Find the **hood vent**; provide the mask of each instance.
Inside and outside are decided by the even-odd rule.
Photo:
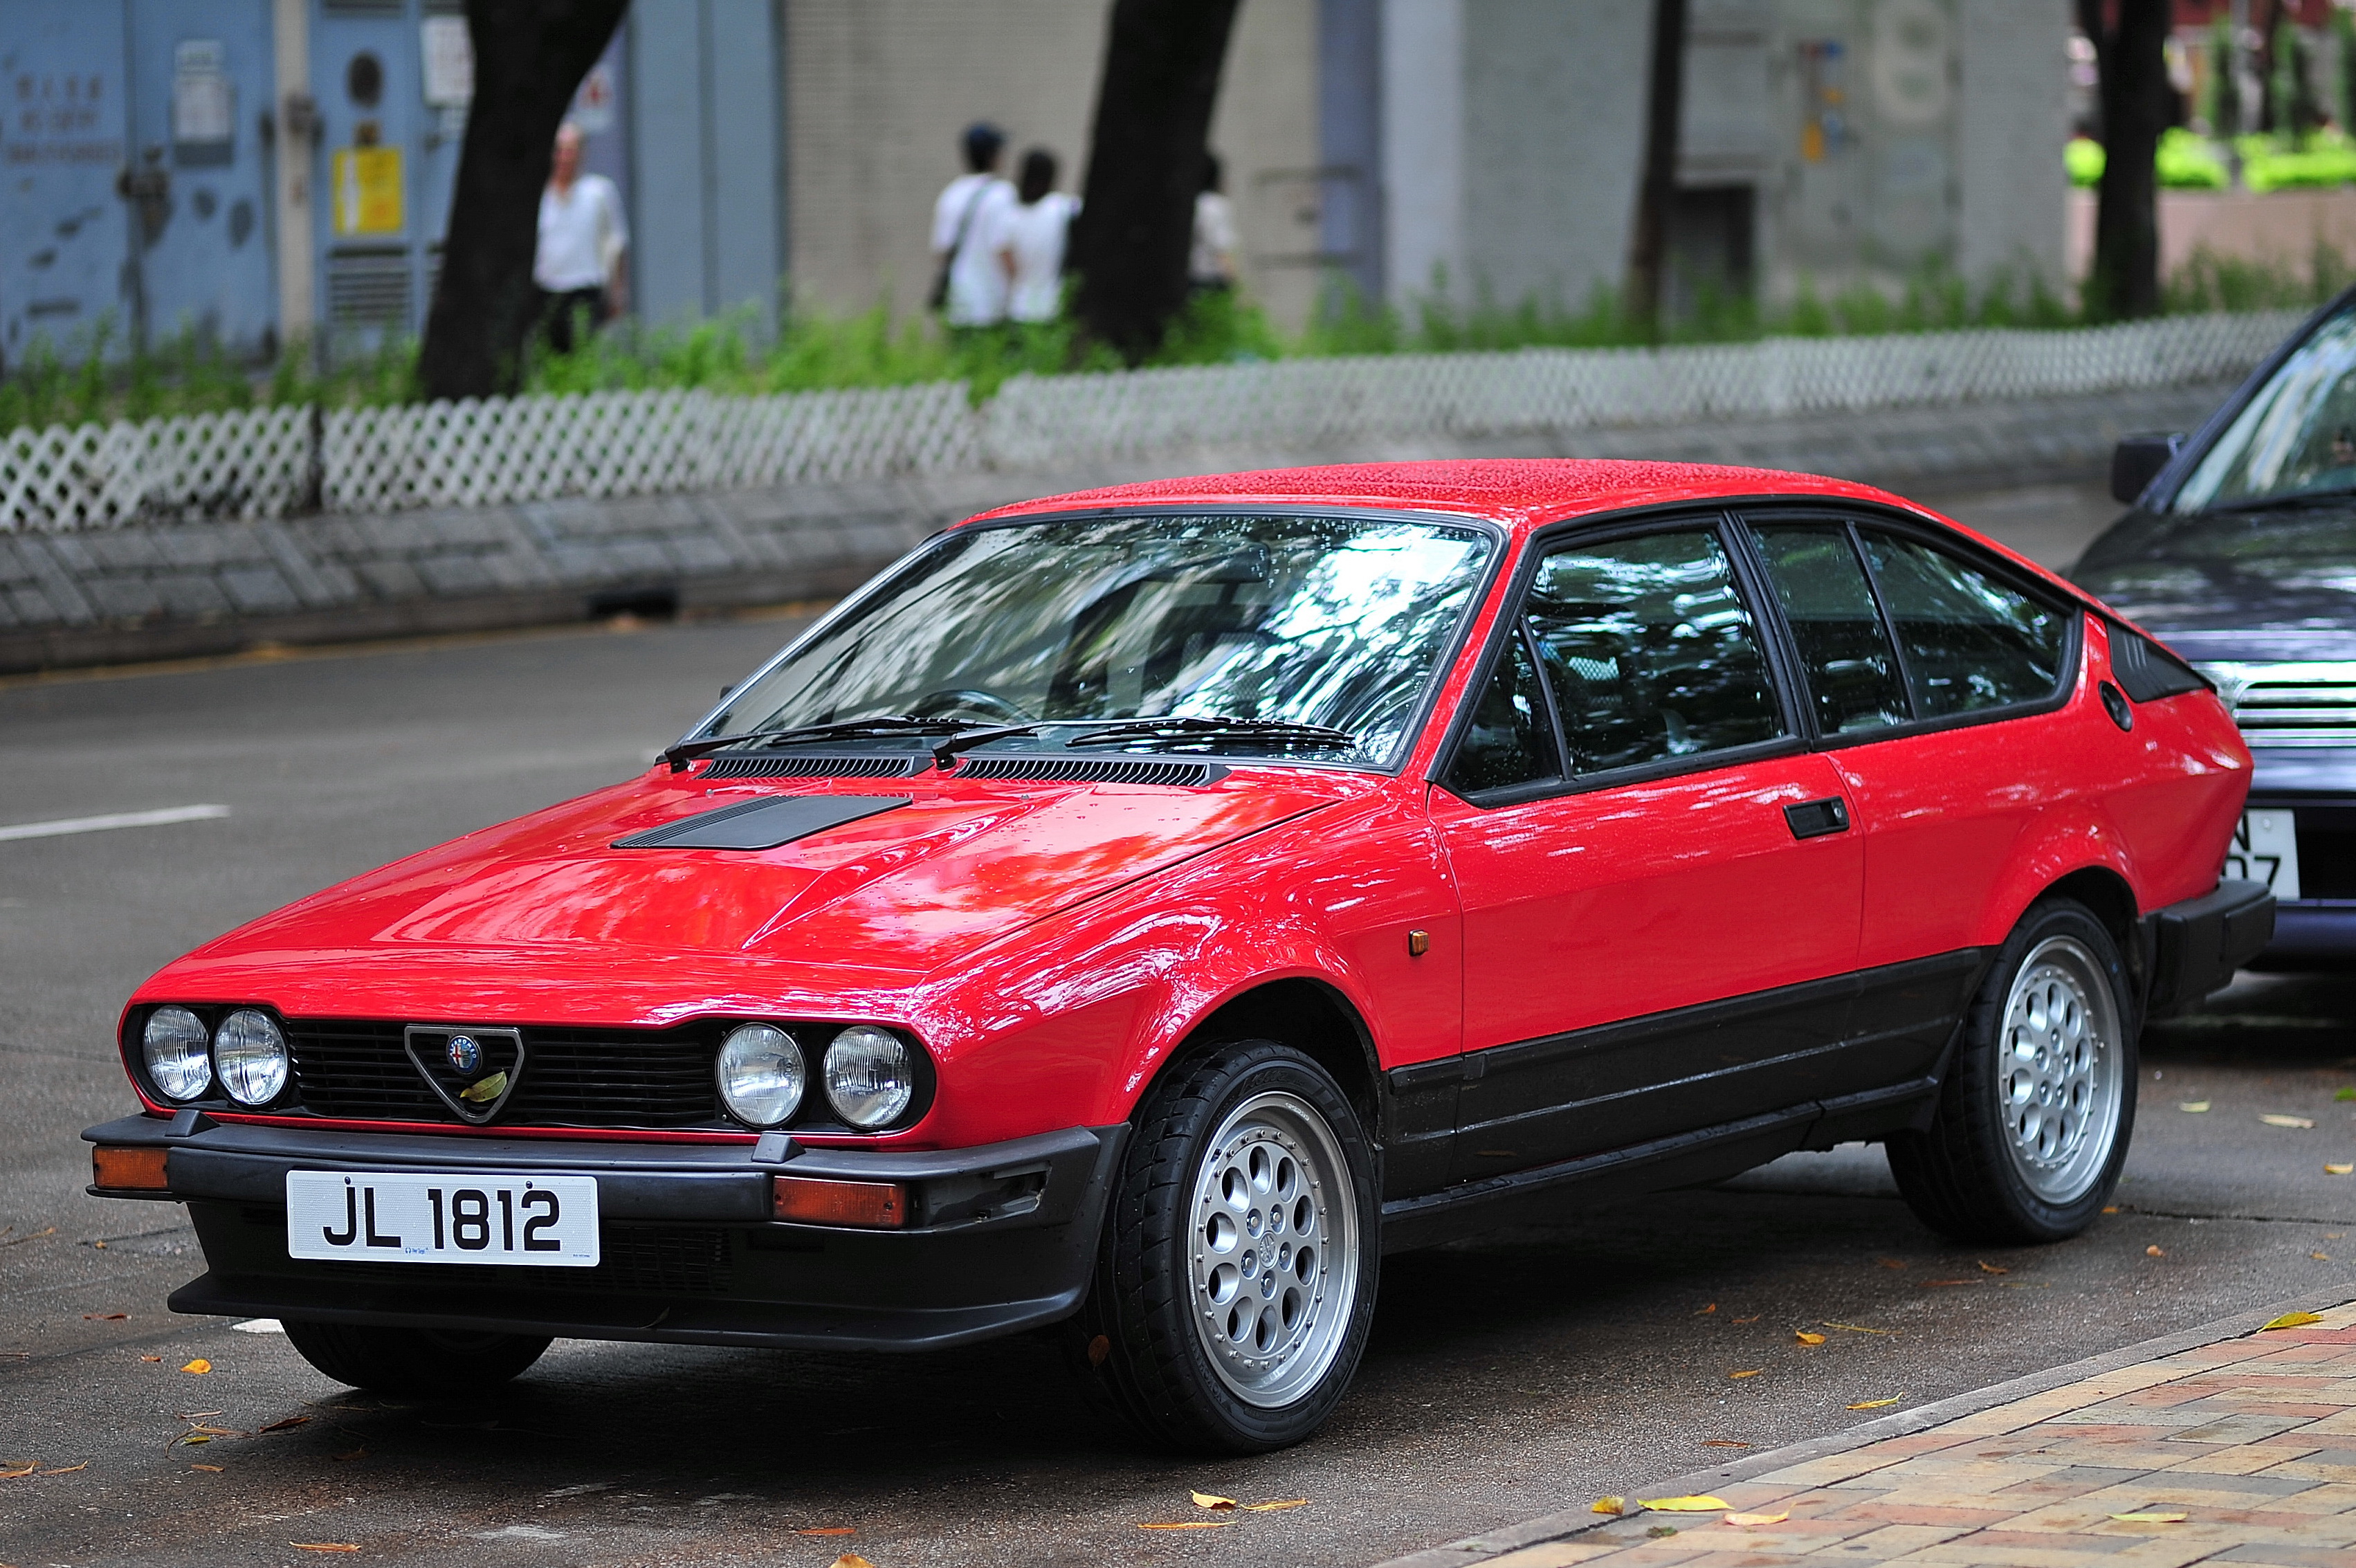
[[[701,849],[767,850],[834,827],[910,804],[911,797],[823,796],[775,797],[745,801],[693,815],[614,842],[613,849]]]
[[[1229,768],[1206,763],[1108,758],[1067,758],[1001,757],[967,758],[955,773],[957,778],[1137,784],[1196,788],[1226,778]]]
[[[724,756],[715,757],[702,777],[711,779],[743,778],[903,778],[914,776],[924,760],[913,755],[816,756]]]

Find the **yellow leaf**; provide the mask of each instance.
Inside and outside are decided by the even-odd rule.
[[[2321,1251],[2311,1251],[2310,1259],[2316,1261],[2330,1261],[2329,1254]]]
[[[1641,1506],[1648,1510],[1668,1512],[1711,1512],[1726,1510],[1730,1506],[1721,1499],[1710,1495],[1687,1495],[1655,1499],[1641,1499]]]
[[[1729,1375],[1730,1379],[1739,1380],[1752,1378],[1760,1375],[1764,1369],[1751,1369],[1731,1371]]]
[[[1729,1512],[1722,1521],[1727,1524],[1740,1527],[1750,1527],[1773,1524],[1787,1520],[1790,1517],[1788,1510],[1772,1513]]]
[[[2118,1513],[2109,1515],[2112,1520],[2124,1522],[2152,1523],[2159,1524],[2183,1522],[2190,1517],[2184,1510],[2164,1510],[2146,1509]]]
[[[184,1443],[192,1444],[208,1443],[212,1440],[211,1435],[201,1432],[186,1434],[182,1439]]]
[[[471,1103],[484,1103],[497,1099],[508,1087],[508,1074],[502,1069],[460,1090],[459,1098]]]
[[[2154,1258],[2161,1258],[2167,1255],[2166,1251],[2157,1244],[2147,1245],[2145,1255]]]
[[[1746,1326],[1759,1321],[1761,1314],[1744,1317],[1737,1317],[1730,1320],[1733,1324],[1740,1326]]]
[[[2179,1102],[2179,1111],[2189,1113],[2200,1113],[2209,1112],[2211,1101],[2204,1101]]]
[[[1700,1446],[1710,1447],[1735,1448],[1749,1448],[1751,1444],[1741,1441],[1720,1439],[1701,1440]]]
[[[1826,1342],[1826,1336],[1804,1330],[1795,1330],[1795,1339],[1803,1346],[1818,1346]]]
[[[1206,1530],[1225,1527],[1228,1520],[1184,1520],[1169,1522],[1141,1522],[1138,1527],[1144,1530]]]
[[[835,1527],[816,1527],[800,1530],[793,1532],[799,1536],[809,1537],[827,1537],[846,1535],[856,1533],[856,1527],[839,1526]]]
[[[843,1553],[838,1557],[829,1568],[873,1568],[873,1564],[857,1553]]]
[[[223,1466],[216,1465],[194,1464],[189,1466],[190,1470],[209,1473],[222,1473]]]
[[[1984,1273],[1994,1275],[2008,1274],[2011,1271],[2008,1267],[1991,1264],[1983,1260],[1977,1262],[1978,1268]]]
[[[2356,1173],[2356,1163],[2326,1163],[2323,1167],[2326,1174],[2336,1176],[2346,1176]]]
[[[1244,1506],[1246,1511],[1285,1511],[1307,1506],[1309,1498],[1294,1498],[1266,1501]]]
[[[1626,1499],[1622,1497],[1615,1495],[1598,1498],[1590,1507],[1590,1512],[1602,1515],[1620,1516],[1626,1512]]]
[[[1217,1510],[1232,1510],[1237,1507],[1237,1501],[1230,1498],[1192,1490],[1189,1495],[1196,1507]]]
[[[142,1355],[139,1359],[145,1363],[160,1363],[164,1359],[158,1356]]]
[[[2320,1315],[2304,1311],[2293,1311],[2280,1316],[2265,1324],[2262,1330],[2275,1330],[2303,1326],[2321,1322]]]
[[[1904,1395],[1866,1401],[1849,1404],[1846,1408],[1849,1410],[1858,1411],[1885,1408],[1896,1404]]]
[[[211,1369],[211,1363],[207,1359],[200,1358],[191,1360],[178,1369],[185,1373],[198,1375],[209,1373]]]
[[[2313,1120],[2278,1113],[2265,1113],[2261,1115],[2260,1120],[2266,1124],[2278,1127],[2300,1129],[2312,1129],[2316,1124]]]
[[[0,1469],[0,1479],[22,1478],[35,1474],[38,1467],[38,1462],[31,1460],[13,1460],[5,1462],[6,1467]]]
[[[1697,1310],[1694,1316],[1705,1316],[1714,1314],[1718,1311],[1718,1304],[1713,1302]]]

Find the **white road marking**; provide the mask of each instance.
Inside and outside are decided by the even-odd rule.
[[[230,814],[230,807],[219,804],[199,804],[143,811],[127,812],[0,826],[0,841],[41,838],[127,828],[152,826],[223,818]]]

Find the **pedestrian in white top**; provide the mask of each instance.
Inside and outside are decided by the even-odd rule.
[[[1238,242],[1232,205],[1223,192],[1222,165],[1217,156],[1206,154],[1203,183],[1195,200],[1189,261],[1189,287],[1197,292],[1232,289],[1237,278],[1237,252]]]
[[[1006,274],[983,241],[1015,201],[1013,188],[995,173],[1005,138],[994,126],[978,122],[963,134],[962,144],[969,172],[950,182],[937,200],[932,230],[932,251],[941,265],[931,302],[952,329],[996,326],[1006,317]]]
[[[1008,318],[1019,324],[1051,323],[1060,314],[1063,274],[1069,228],[1081,205],[1078,198],[1055,190],[1058,161],[1045,148],[1026,151],[1020,166],[1016,202],[1003,210],[991,242],[1008,280]]]
[[[627,232],[616,188],[606,177],[581,171],[583,132],[577,124],[567,120],[557,132],[550,179],[541,199],[533,278],[541,295],[541,319],[552,347],[559,353],[571,353],[575,346],[575,317],[585,312],[592,331],[627,308]]]

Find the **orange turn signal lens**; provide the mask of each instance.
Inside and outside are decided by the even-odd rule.
[[[166,1172],[166,1150],[161,1148],[102,1146],[93,1148],[93,1185],[101,1188],[123,1189],[169,1190]]]
[[[906,1225],[908,1195],[903,1184],[776,1176],[772,1177],[773,1219],[801,1223],[894,1229]]]

